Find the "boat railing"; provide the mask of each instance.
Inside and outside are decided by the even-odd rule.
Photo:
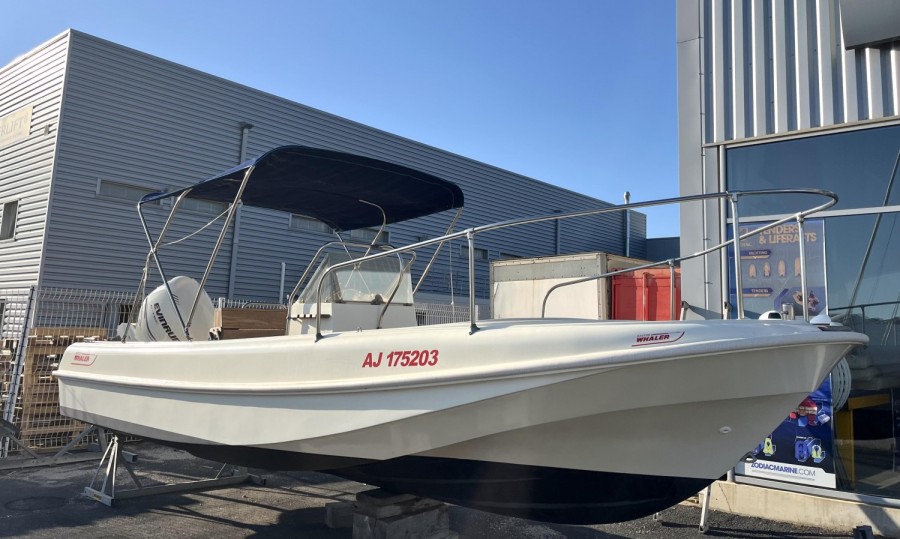
[[[682,261],[700,257],[731,246],[734,248],[734,262],[737,318],[744,318],[742,287],[740,241],[754,236],[780,225],[793,221],[797,223],[801,274],[801,292],[805,298],[808,294],[805,248],[804,221],[808,216],[831,207],[839,201],[836,194],[827,190],[807,188],[791,189],[772,189],[741,191],[729,191],[685,196],[611,206],[607,207],[508,220],[471,228],[373,254],[354,260],[335,264],[326,270],[326,274],[359,262],[411,251],[456,239],[465,238],[468,245],[468,266],[470,321],[470,335],[478,330],[475,315],[475,269],[474,248],[476,235],[486,232],[544,222],[559,221],[644,208],[697,201],[721,200],[730,204],[731,214],[732,238],[716,245],[688,255],[650,263],[645,265],[568,281],[555,286],[548,290],[543,302],[542,317],[548,296],[561,287],[647,268],[668,265],[673,273],[675,264]],[[752,231],[741,234],[739,226],[740,221],[739,200],[744,197],[764,195],[815,195],[827,198],[826,202],[769,223]],[[321,311],[323,278],[318,282],[316,318],[316,340],[321,339]],[[804,319],[809,320],[808,306],[804,305],[803,311]]]

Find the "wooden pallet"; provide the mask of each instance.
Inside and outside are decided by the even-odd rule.
[[[84,424],[73,421],[65,425],[41,427],[32,429],[26,428],[21,428],[19,439],[24,445],[33,451],[38,452],[46,451],[53,452],[66,445],[83,430]],[[73,447],[82,447],[88,443],[88,440],[81,440]]]
[[[225,308],[216,309],[215,318],[215,325],[218,330],[219,338],[223,340],[232,339],[278,336],[285,334],[286,314],[286,309]]]
[[[34,452],[54,452],[66,445],[86,427],[84,423],[61,415],[59,409],[59,393],[58,384],[51,374],[57,367],[66,348],[73,343],[107,339],[108,333],[104,328],[88,327],[39,327],[30,331],[19,381],[19,393],[15,400],[13,423],[20,428],[20,442]],[[0,343],[0,396],[6,404],[12,385],[12,367],[18,341],[4,338]],[[90,443],[92,439],[85,439],[78,442],[74,447],[82,447]],[[132,436],[126,436],[125,440],[137,440]],[[22,451],[12,447],[11,452]]]
[[[23,436],[28,435],[33,437],[60,432],[67,432],[76,428],[76,420],[57,415],[52,415],[32,417],[26,420],[21,421],[19,425],[20,430]]]
[[[30,331],[24,359],[14,424],[21,428],[21,442],[34,451],[55,450],[68,444],[85,426],[82,422],[62,416],[59,411],[59,387],[52,373],[57,367],[66,348],[73,343],[106,339],[108,333],[104,328],[88,327],[38,327]],[[0,374],[11,370],[11,360],[14,356],[14,348],[7,348],[8,354],[0,353]],[[8,375],[3,381],[4,398],[8,398],[8,393],[12,382]]]
[[[32,402],[28,404],[28,415],[31,417],[36,417],[52,415],[59,417],[59,405],[58,400],[53,400],[55,401],[42,403],[40,402]],[[17,407],[21,410],[22,406]]]
[[[27,412],[33,404],[58,402],[59,390],[58,385],[55,380],[51,380],[49,375],[44,379],[37,380],[26,378],[26,382],[22,387],[21,398],[23,402],[23,407]]]

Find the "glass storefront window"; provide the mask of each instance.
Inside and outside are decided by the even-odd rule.
[[[733,190],[798,187],[818,187],[836,192],[841,200],[834,209],[856,209],[857,215],[825,217],[824,222],[825,264],[828,313],[833,319],[870,336],[870,346],[847,357],[848,377],[833,375],[832,380],[833,395],[837,398],[839,384],[849,385],[849,395],[833,403],[833,421],[835,469],[838,490],[900,499],[900,335],[900,213],[877,213],[879,208],[900,204],[900,187],[892,173],[900,148],[900,126],[891,126],[733,148],[726,152],[726,187]],[[741,216],[789,214],[817,203],[795,197],[750,197],[741,200]]]
[[[855,131],[733,148],[727,151],[726,166],[726,186],[732,190],[811,187],[829,190],[839,194],[839,203],[831,209],[847,209],[882,206],[900,148],[900,125],[880,128]],[[807,200],[800,196],[747,197],[741,200],[740,215],[768,215],[793,212],[819,204],[823,201],[818,197]],[[900,186],[894,186],[887,205],[900,204]]]
[[[900,215],[892,213],[881,215],[866,215],[826,219],[826,262],[830,311],[832,318],[857,331],[866,333],[870,339],[869,346],[848,356],[851,389],[848,400],[835,415],[836,448],[843,464],[842,484],[847,491],[900,498],[900,461],[896,450],[900,436],[900,349],[896,325],[900,303],[900,221]]]

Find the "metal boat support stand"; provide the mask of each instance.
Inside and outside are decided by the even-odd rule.
[[[52,455],[45,455],[37,454],[18,438],[19,434],[19,428],[4,420],[0,420],[0,436],[13,442],[32,458],[26,459],[0,459],[0,470],[9,469],[17,469],[37,467],[94,460],[101,458],[100,452],[91,450],[75,453],[68,452],[96,429],[94,425],[88,425],[67,444]]]
[[[115,501],[167,493],[186,492],[252,482],[258,484],[265,484],[265,479],[249,474],[247,468],[224,464],[215,478],[149,486],[144,486],[131,465],[139,459],[137,454],[122,450],[118,436],[114,433],[109,433],[109,439],[102,458],[96,470],[90,485],[83,490],[84,495],[111,507]],[[136,487],[131,489],[116,489],[116,482],[120,464],[124,467]],[[100,428],[102,444],[105,438]]]
[[[20,436],[20,429],[12,423],[4,419],[0,418],[0,437],[2,437],[5,446],[10,440],[25,451],[35,459],[40,457],[25,445],[18,437]]]
[[[710,529],[708,524],[709,508],[711,493],[711,489],[712,485],[710,485],[698,493],[698,501],[701,507],[701,513],[698,531],[702,534],[706,534]],[[661,512],[653,513],[653,521],[657,522],[660,520]]]
[[[701,505],[701,516],[699,526],[700,533],[705,534],[708,532],[709,528],[708,522],[710,498],[711,498],[711,491],[712,485],[708,485],[700,494],[702,498]]]

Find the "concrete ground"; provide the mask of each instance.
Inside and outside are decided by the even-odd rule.
[[[25,538],[89,537],[94,538],[162,538],[185,537],[213,538],[276,537],[327,539],[351,539],[352,531],[348,528],[331,529],[325,525],[325,504],[337,501],[353,501],[356,493],[371,487],[322,474],[306,472],[265,473],[265,486],[251,483],[196,492],[168,494],[118,501],[112,508],[82,496],[82,491],[92,480],[98,461],[43,467],[0,470],[0,537]],[[578,538],[582,539],[659,538],[701,538],[698,529],[700,510],[696,504],[685,503],[662,512],[659,521],[648,518],[617,524],[590,526],[566,526],[528,521],[455,507],[450,509],[450,528],[462,538]],[[135,469],[146,484],[214,477],[220,466],[193,457],[185,452],[141,442],[125,448],[140,455]],[[792,525],[712,511],[707,536],[752,539],[770,538],[797,539],[853,537],[853,529],[838,531]],[[118,488],[132,488],[133,484],[124,471],[118,477]]]

